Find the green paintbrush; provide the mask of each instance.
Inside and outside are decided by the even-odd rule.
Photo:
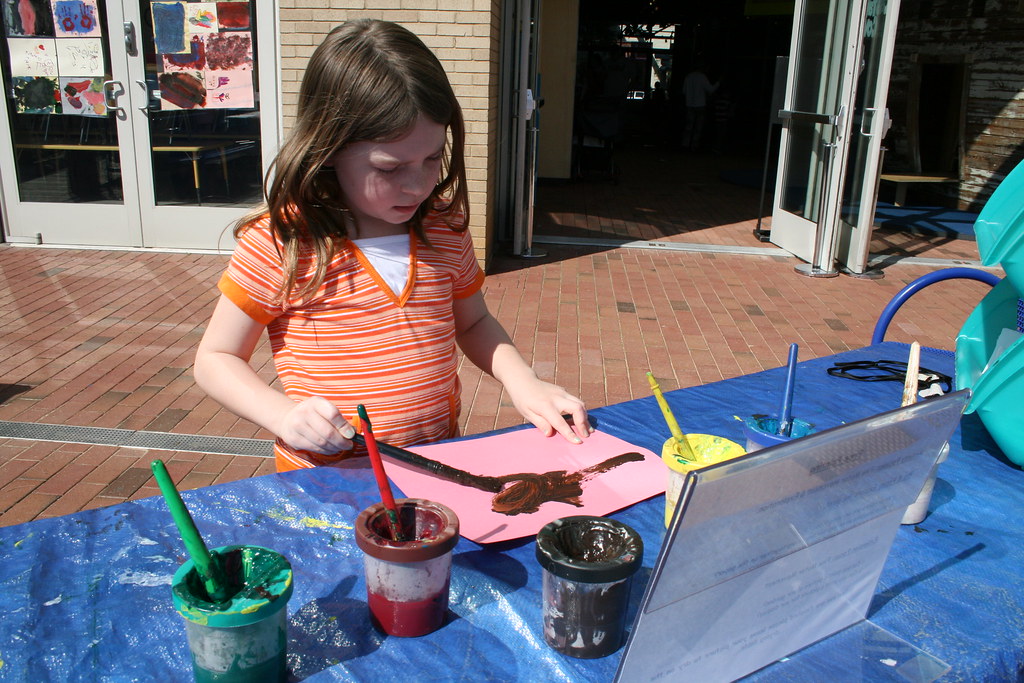
[[[192,559],[197,570],[212,601],[216,603],[223,602],[232,596],[218,560],[212,556],[197,529],[194,522],[162,461],[158,459],[151,463],[152,470],[187,550]]]

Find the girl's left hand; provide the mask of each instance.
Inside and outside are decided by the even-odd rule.
[[[504,385],[516,408],[524,417],[549,437],[557,432],[570,442],[579,444],[594,431],[588,420],[585,405],[582,400],[570,394],[562,387],[546,382],[534,377],[514,386]]]

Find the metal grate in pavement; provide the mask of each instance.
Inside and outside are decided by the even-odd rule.
[[[250,439],[106,428],[5,421],[0,421],[0,438],[118,446],[134,448],[233,455],[244,455],[264,457],[272,457],[273,442],[268,440]]]

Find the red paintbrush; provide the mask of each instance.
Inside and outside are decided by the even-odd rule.
[[[394,541],[405,541],[400,527],[397,508],[383,466],[382,459],[378,450],[370,421],[364,405],[358,404],[357,411],[362,423],[366,446],[389,522],[392,537]]]

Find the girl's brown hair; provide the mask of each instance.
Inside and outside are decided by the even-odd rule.
[[[265,203],[239,220],[233,229],[236,238],[255,220],[269,213],[270,228],[283,244],[282,262],[286,277],[279,295],[282,302],[315,294],[342,239],[348,237],[348,213],[330,160],[342,147],[362,141],[387,142],[397,140],[412,129],[420,113],[449,131],[440,180],[410,221],[415,234],[428,245],[421,219],[432,208],[440,206],[441,218],[459,232],[469,220],[464,160],[464,125],[461,109],[440,61],[417,36],[397,24],[375,20],[350,21],[332,30],[311,56],[300,87],[297,121],[272,164],[265,183]],[[301,255],[314,255],[315,269],[310,279],[295,293]]]

